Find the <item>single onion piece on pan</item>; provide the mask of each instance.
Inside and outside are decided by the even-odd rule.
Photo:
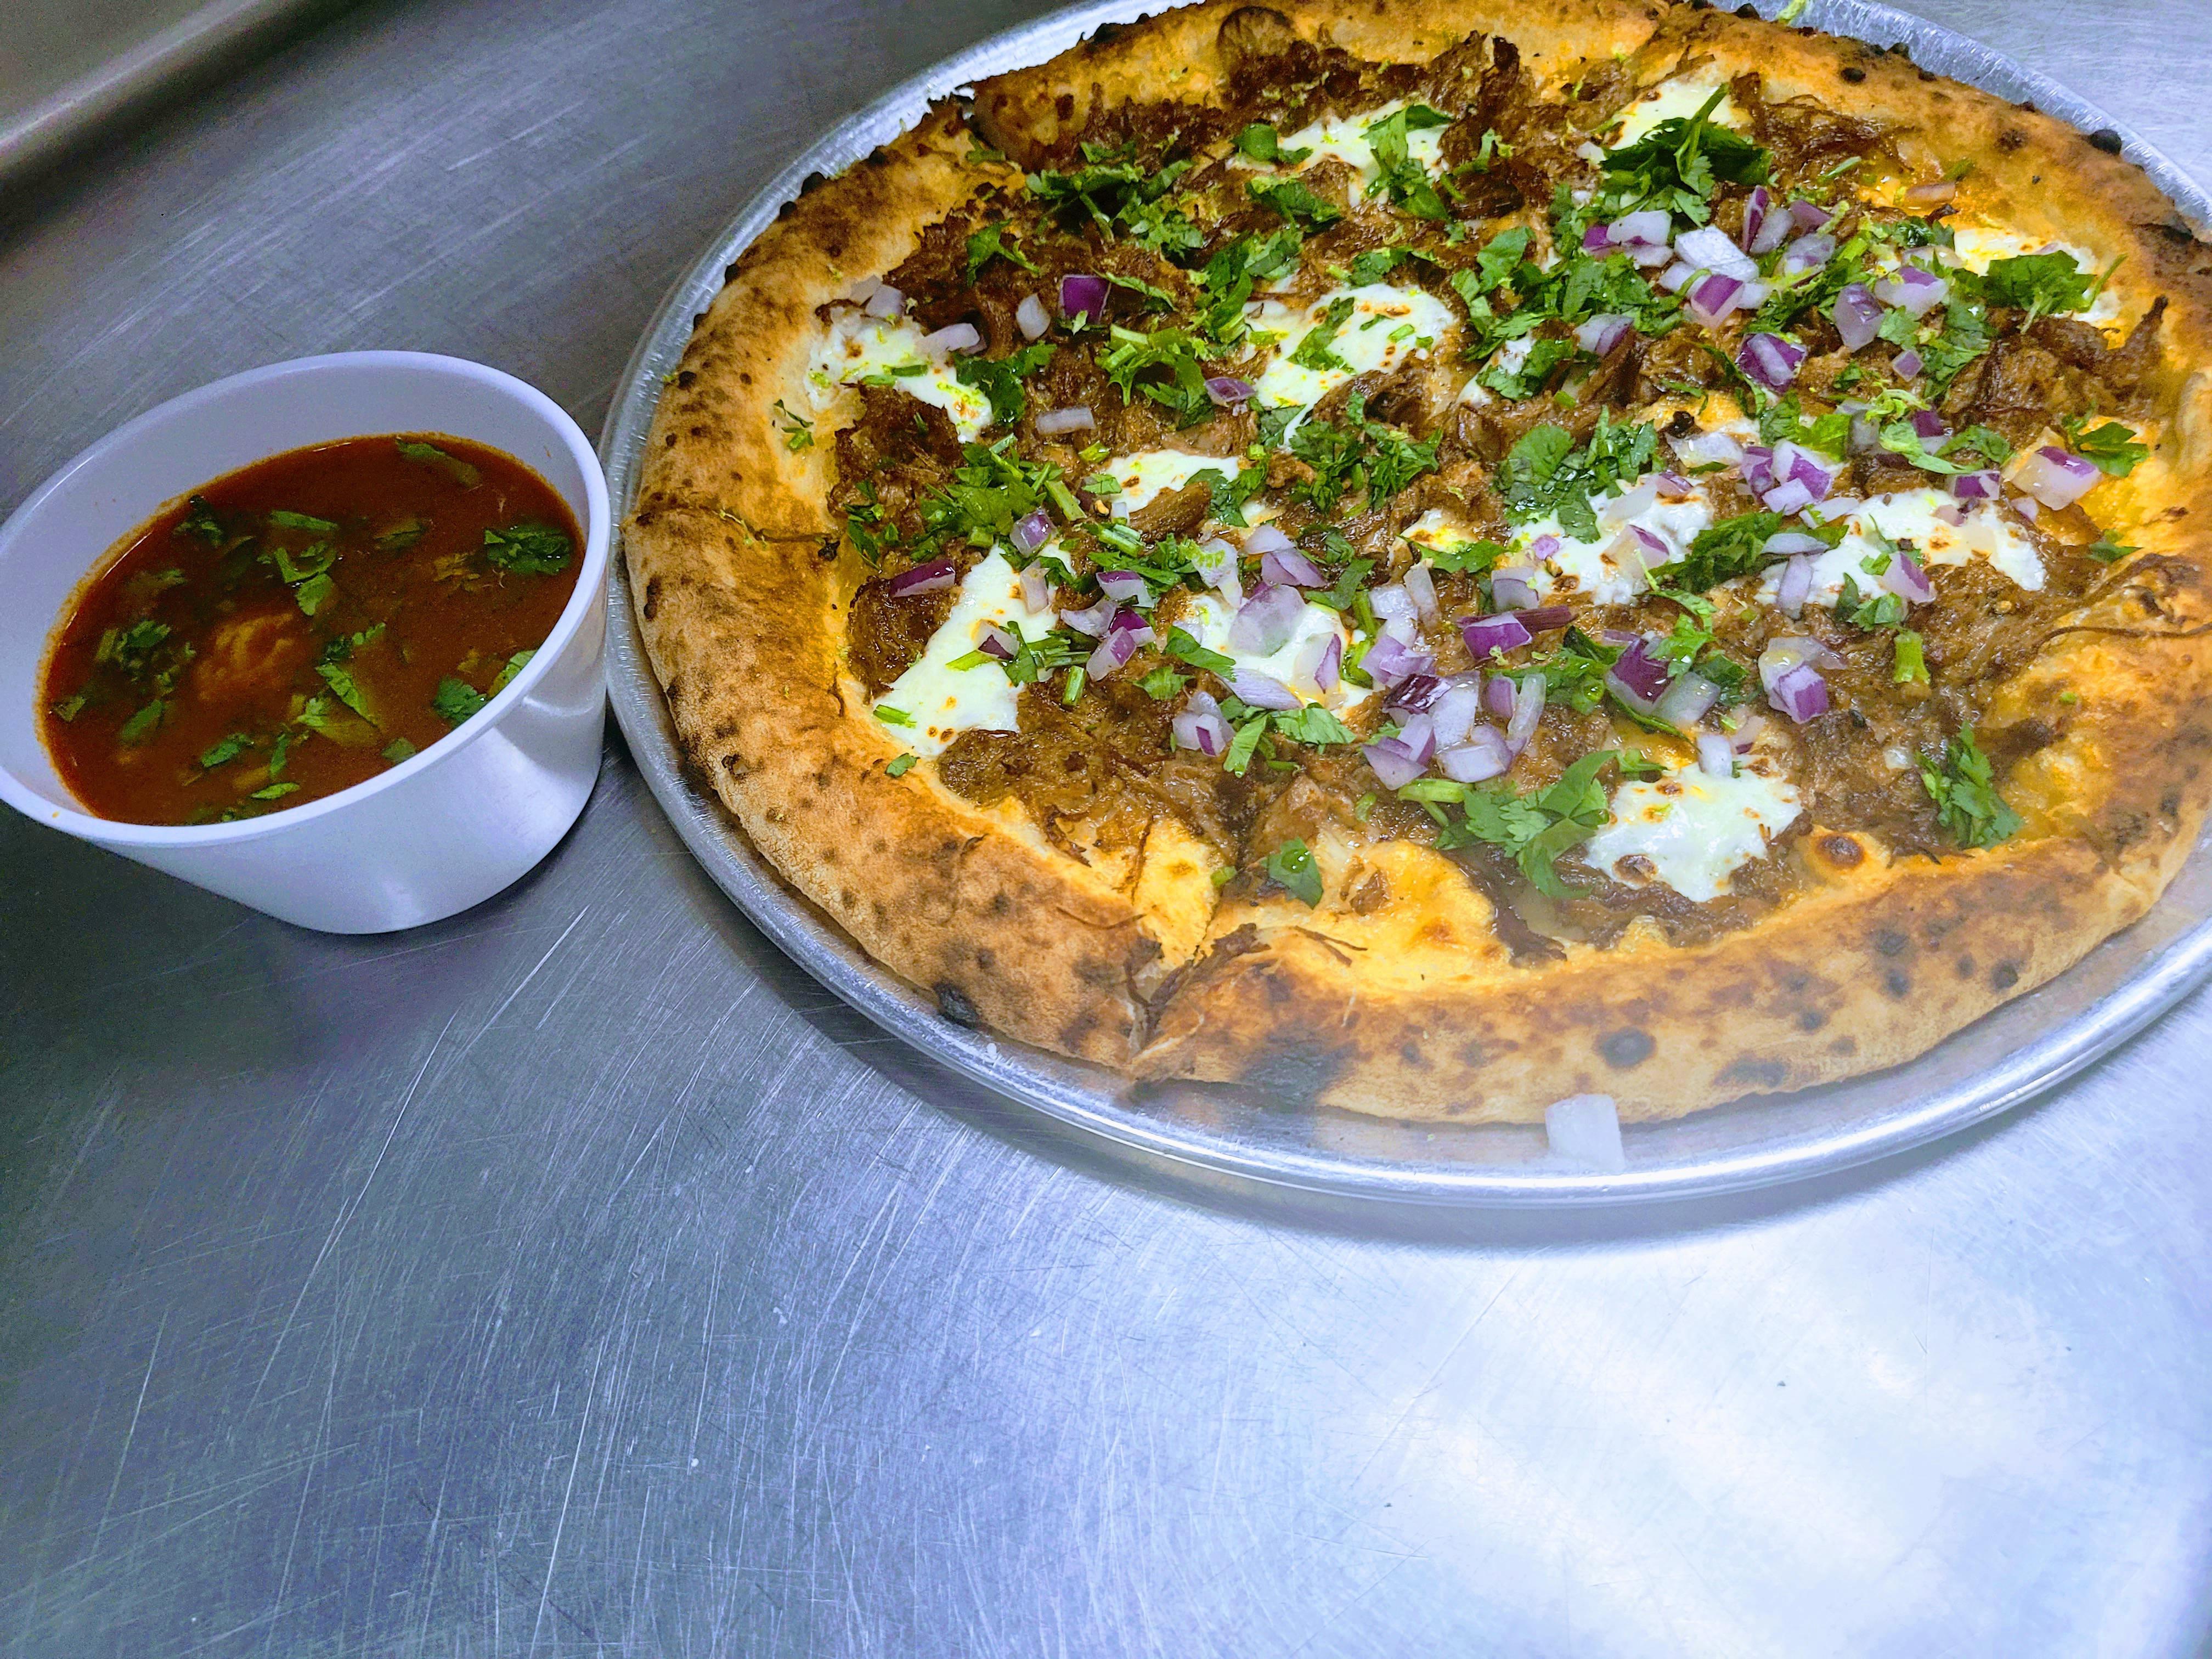
[[[1856,351],[1877,338],[1884,309],[1863,283],[1849,283],[1840,289],[1831,309],[1831,316],[1847,349]]]
[[[2094,464],[2059,448],[2046,446],[2035,452],[2013,475],[2012,483],[2045,507],[2056,510],[2072,505],[2098,483],[2103,475]]]
[[[1823,232],[1812,232],[1799,237],[1784,250],[1778,267],[1784,276],[1793,276],[1824,267],[1837,251],[1834,238]]]
[[[1416,758],[1411,748],[1400,738],[1384,738],[1364,744],[1360,751],[1383,785],[1391,789],[1401,788],[1419,778],[1426,769],[1426,762]]]
[[[1414,604],[1417,613],[1425,622],[1435,622],[1439,613],[1432,575],[1425,564],[1417,563],[1409,568],[1401,583]]]
[[[1465,742],[1440,750],[1436,757],[1438,767],[1451,779],[1461,783],[1477,783],[1502,775],[1510,769],[1513,757],[1505,740],[1493,726],[1484,725],[1472,728]]]
[[[1273,677],[1247,668],[1237,668],[1231,676],[1231,689],[1237,697],[1251,707],[1273,710],[1293,710],[1302,707],[1302,700],[1288,685]]]
[[[1738,354],[1737,363],[1749,377],[1774,392],[1784,389],[1793,381],[1808,355],[1807,349],[1769,332],[1750,334]]]
[[[1103,679],[1127,664],[1146,641],[1139,638],[1137,631],[1109,626],[1107,635],[1085,663],[1086,674],[1093,680]],[[1149,628],[1144,630],[1149,635]]]
[[[1996,500],[2002,493],[2002,479],[1995,469],[1978,471],[1955,475],[1951,481],[1951,491],[1954,496],[1966,501]]]
[[[1516,756],[1535,732],[1546,704],[1547,683],[1540,672],[1523,675],[1516,686],[1514,708],[1504,733],[1504,739],[1510,750]]]
[[[981,335],[971,323],[957,322],[928,334],[921,342],[923,349],[933,356],[972,353],[980,349],[982,343]]]
[[[1032,563],[1020,572],[1024,604],[1030,611],[1042,611],[1048,608],[1049,601],[1049,587],[1046,573],[1041,564]]]
[[[1699,735],[1696,742],[1699,767],[1709,775],[1721,780],[1733,777],[1735,761],[1733,745],[1729,736],[1717,732],[1706,732]]]
[[[1552,1156],[1569,1164],[1606,1173],[1618,1173],[1626,1170],[1626,1163],[1616,1103],[1610,1097],[1593,1094],[1571,1097],[1553,1103],[1546,1109],[1545,1124],[1547,1144]]]
[[[1074,431],[1092,429],[1096,425],[1092,410],[1088,405],[1073,405],[1047,411],[1036,416],[1035,428],[1039,434],[1049,436]]]
[[[1790,209],[1790,215],[1799,228],[1808,230],[1819,229],[1829,223],[1833,217],[1832,210],[1809,201],[1799,200],[1792,203]]]
[[[1255,588],[1232,620],[1227,634],[1231,650],[1262,656],[1270,655],[1286,643],[1304,608],[1305,602],[1295,588],[1264,583]]]
[[[1209,758],[1218,758],[1225,752],[1233,737],[1224,719],[1217,712],[1203,712],[1188,709],[1176,715],[1171,722],[1175,740],[1179,746],[1197,750]]]
[[[1508,613],[1493,616],[1462,619],[1459,625],[1469,653],[1478,664],[1486,660],[1493,651],[1510,651],[1531,643],[1532,634],[1514,614]]]
[[[1393,711],[1420,712],[1431,708],[1449,688],[1449,684],[1425,672],[1414,673],[1405,678],[1391,693],[1385,706]]]
[[[1263,524],[1250,531],[1244,540],[1244,550],[1247,555],[1259,556],[1291,550],[1294,545],[1289,536],[1272,524]]]
[[[901,313],[904,305],[904,296],[901,291],[886,284],[878,287],[863,305],[864,313],[873,319],[884,319]]]
[[[1330,586],[1329,578],[1304,555],[1292,546],[1278,551],[1270,551],[1261,556],[1261,577],[1264,583],[1284,584],[1304,588],[1325,588]]]
[[[1516,611],[1534,609],[1539,602],[1539,598],[1528,579],[1532,572],[1516,569],[1493,571],[1492,580],[1492,603],[1499,611]]]
[[[1813,578],[1813,563],[1808,550],[1794,553],[1789,559],[1778,580],[1777,605],[1784,613],[1794,619],[1800,616],[1810,593]]]
[[[1669,677],[1666,663],[1651,653],[1649,641],[1639,635],[1635,643],[1624,651],[1607,672],[1607,680],[1641,712],[1649,713],[1668,687]]]
[[[1706,225],[1683,233],[1674,242],[1676,253],[1681,259],[1715,273],[1747,283],[1758,277],[1758,265],[1723,231],[1714,226]]]
[[[1049,517],[1040,509],[1016,521],[1011,528],[1011,539],[1024,555],[1033,555],[1050,539],[1053,528]]]
[[[1685,308],[1693,319],[1709,327],[1716,326],[1736,308],[1746,285],[1738,278],[1720,275],[1705,276],[1690,286],[1685,294]]]
[[[1878,299],[1905,311],[1917,319],[1943,301],[1950,290],[1948,282],[1917,267],[1905,265],[1872,286],[1872,294]]]
[[[1105,635],[1117,607],[1114,599],[1109,596],[1083,610],[1061,613],[1060,621],[1071,629],[1092,638],[1100,638]]]
[[[1923,441],[1944,438],[1949,435],[1950,428],[1939,413],[1932,410],[1920,410],[1913,412],[1909,420],[1915,431]]]
[[[1427,709],[1440,750],[1464,743],[1482,711],[1483,695],[1479,675],[1470,675],[1445,683]]]
[[[915,593],[936,591],[951,586],[955,580],[954,566],[950,559],[940,559],[915,567],[890,580],[887,591],[893,597],[904,597]]]
[[[1387,633],[1377,635],[1359,664],[1360,668],[1380,684],[1388,687],[1412,683],[1416,678],[1426,677],[1434,665],[1434,656],[1424,652],[1416,652]]]
[[[977,649],[1001,661],[1011,661],[1018,653],[1018,642],[1004,629],[994,624],[987,624],[977,641]]]
[[[1805,723],[1827,712],[1830,706],[1828,686],[1820,672],[1808,665],[1801,665],[1780,677],[1769,690],[1769,702],[1798,723]]]
[[[1753,188],[1747,200],[1743,216],[1742,233],[1744,246],[1753,254],[1762,254],[1770,251],[1778,241],[1765,246],[1760,246],[1761,237],[1774,204],[1773,196],[1767,187],[1762,185]]]
[[[1484,703],[1488,711],[1501,719],[1510,719],[1514,713],[1516,691],[1515,681],[1508,675],[1499,674],[1488,678],[1484,690]]]
[[[1758,665],[1763,685],[1771,690],[1783,675],[1798,665],[1808,664],[1820,667],[1840,667],[1843,660],[1816,638],[1782,635],[1771,640],[1759,659]]]
[[[1255,394],[1255,388],[1248,382],[1235,376],[1211,376],[1203,382],[1204,389],[1210,401],[1218,407],[1234,409],[1249,402]]]
[[[1901,548],[1893,552],[1883,577],[1884,585],[1892,592],[1911,604],[1930,603],[1936,596],[1926,572],[1912,556]]]
[[[1093,274],[1071,274],[1060,278],[1058,294],[1059,305],[1062,317],[1072,318],[1080,315],[1094,324],[1102,318],[1105,308],[1109,286],[1104,277]]]
[[[1106,571],[1100,573],[1097,580],[1102,591],[1116,601],[1124,605],[1143,604],[1148,593],[1148,587],[1144,577],[1133,572]]]
[[[1892,367],[1899,376],[1908,380],[1917,379],[1920,376],[1924,367],[1923,360],[1917,350],[1909,348],[1894,355]]]
[[[1024,297],[1016,310],[1015,319],[1018,326],[1026,338],[1034,341],[1046,332],[1050,325],[1050,316],[1036,295],[1031,295]]]
[[[1606,356],[1632,329],[1632,320],[1624,313],[1602,313],[1592,317],[1576,329],[1575,338],[1583,349],[1600,357]]]
[[[1654,716],[1686,732],[1717,702],[1722,691],[1717,684],[1691,671],[1674,679],[1657,702],[1652,711]]]
[[[1818,538],[1804,532],[1787,530],[1778,532],[1769,537],[1763,544],[1762,551],[1775,556],[1787,556],[1797,555],[1817,555],[1826,550],[1827,545]]]

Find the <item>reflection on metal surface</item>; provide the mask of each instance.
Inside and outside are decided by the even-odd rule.
[[[1671,1123],[1629,1127],[1626,1173],[1601,1176],[1558,1166],[1537,1127],[1395,1124],[1330,1110],[1291,1109],[1243,1091],[1187,1085],[1137,1090],[1109,1073],[954,1024],[930,1000],[872,962],[837,928],[784,885],[714,798],[685,778],[665,708],[637,634],[623,560],[611,567],[609,671],[614,705],[640,767],[684,841],[720,884],[768,934],[834,992],[897,1036],[943,1059],[974,1079],[1067,1122],[1160,1156],[1258,1180],[1365,1197],[1509,1205],[1576,1205],[1731,1191],[1844,1168],[1982,1122],[2068,1076],[2134,1034],[2212,971],[2212,852],[2202,844],[2154,913],[2052,983],[2003,1007],[1904,1068],[1786,1096],[1756,1097]],[[1103,0],[1010,32],[947,59],[836,126],[768,184],[667,297],[625,372],[601,444],[618,517],[629,510],[641,450],[661,386],[731,264],[811,173],[836,173],[913,123],[930,100],[995,72],[1041,61],[1103,22],[1132,19],[1149,9],[1143,0]],[[2038,74],[1940,27],[1864,0],[1820,0],[1804,21],[1881,44],[1909,41],[1916,63],[2069,118],[2087,131],[2112,125],[2101,111]],[[2177,167],[2136,141],[2129,152],[2195,222],[2212,219],[2212,202]]]

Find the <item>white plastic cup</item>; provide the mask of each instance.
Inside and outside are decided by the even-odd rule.
[[[35,491],[0,532],[0,799],[36,821],[290,922],[331,933],[376,933],[417,926],[455,914],[506,888],[544,859],[580,816],[599,773],[604,726],[605,579],[611,533],[605,477],[592,446],[568,414],[538,390],[497,369],[441,356],[379,350],[306,358],[249,371],[190,392],[137,417],[82,453]],[[40,675],[48,640],[67,603],[112,546],[169,503],[211,480],[283,451],[384,433],[442,433],[485,444],[519,459],[550,483],[586,530],[574,593],[532,661],[479,713],[434,744],[376,777],[302,806],[235,823],[180,828],[123,823],[85,813],[58,776],[40,738]]]

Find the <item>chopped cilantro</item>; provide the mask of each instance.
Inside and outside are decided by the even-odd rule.
[[[1652,467],[1657,438],[1648,423],[1613,424],[1607,411],[1601,410],[1589,443],[1577,450],[1566,428],[1550,424],[1531,428],[1506,455],[1501,483],[1494,479],[1508,520],[1523,525],[1555,514],[1563,527],[1581,539],[1595,540],[1598,530],[1592,500],[1615,485],[1625,488]]]
[[[1346,744],[1358,741],[1357,735],[1334,714],[1316,702],[1293,711],[1280,711],[1272,716],[1272,724],[1275,732],[1294,741],[1313,745]]]
[[[1238,150],[1249,159],[1266,164],[1295,166],[1313,154],[1310,147],[1283,148],[1276,128],[1271,123],[1249,124],[1237,135],[1235,143]]]
[[[1765,550],[1765,541],[1781,528],[1782,515],[1770,511],[1759,511],[1717,522],[1698,534],[1683,558],[1652,570],[1651,579],[1689,592],[1701,593],[1724,581],[1762,568],[1770,560]]]
[[[1330,303],[1319,322],[1310,329],[1290,356],[1289,362],[1299,367],[1318,371],[1331,369],[1350,370],[1351,365],[1331,349],[1334,339],[1352,313],[1355,303],[1349,296],[1338,298]]]
[[[387,552],[402,551],[418,544],[430,526],[427,521],[418,519],[411,519],[377,536],[374,541],[379,550]]]
[[[799,453],[812,447],[816,441],[811,422],[790,411],[780,398],[773,404],[775,424],[784,435],[785,447],[792,453]]]
[[[1519,401],[1540,395],[1553,370],[1559,364],[1581,354],[1579,345],[1572,339],[1547,337],[1532,340],[1518,368],[1508,368],[1502,359],[1494,362],[1478,376],[1480,384],[1510,400]]]
[[[1318,197],[1313,191],[1296,179],[1249,181],[1247,187],[1250,198],[1269,207],[1287,220],[1308,228],[1320,228],[1342,219],[1344,210]]]
[[[416,746],[405,738],[395,738],[380,751],[383,758],[392,764],[397,765],[413,757],[417,751]]]
[[[2081,270],[2070,253],[2054,252],[1994,260],[1981,277],[1981,286],[1988,303],[2027,311],[2031,321],[2042,315],[2070,313],[2087,308],[2092,301],[2094,279]]]
[[[173,529],[173,535],[195,537],[219,547],[225,539],[225,534],[215,515],[213,507],[204,496],[195,494],[188,498],[186,514]]]
[[[893,778],[902,776],[915,765],[919,757],[911,752],[905,752],[896,757],[886,764],[885,770],[887,775]]]
[[[536,653],[535,649],[525,649],[513,653],[501,669],[493,682],[489,695],[495,697],[529,663]]]
[[[1969,725],[1950,739],[1941,759],[1923,757],[1918,770],[1924,787],[1938,810],[1939,821],[1964,848],[1988,847],[2009,837],[2021,827],[2022,820],[2003,800],[1994,786],[1990,763],[1977,744],[1973,728]]]
[[[1285,228],[1267,237],[1239,236],[1212,254],[1198,278],[1206,301],[1196,325],[1201,332],[1224,348],[1237,345],[1250,330],[1243,309],[1257,283],[1284,275],[1296,264],[1302,238],[1296,228]]]
[[[453,676],[441,679],[432,702],[433,709],[450,724],[458,726],[481,711],[489,700],[465,682]]]
[[[1268,730],[1268,721],[1265,714],[1259,714],[1238,723],[1231,744],[1224,757],[1224,769],[1233,775],[1243,775],[1258,745]]]
[[[245,733],[233,733],[204,750],[198,759],[204,770],[212,770],[227,763],[252,745],[252,738]]]
[[[465,488],[474,489],[481,481],[481,473],[477,468],[430,444],[403,439],[397,441],[398,452],[405,459],[439,466]]]
[[[1910,683],[1929,684],[1929,678],[1925,664],[1922,636],[1913,629],[1899,629],[1893,636],[1893,683],[1901,684]]]
[[[504,530],[485,529],[482,547],[486,559],[501,569],[526,574],[554,574],[564,568],[573,554],[573,545],[568,535],[543,525],[526,522],[512,525]]]
[[[336,522],[286,510],[271,510],[268,516],[270,524],[278,527],[300,530],[323,536],[336,535],[339,527]]]
[[[1394,204],[1413,216],[1439,222],[1449,217],[1449,210],[1423,166],[1410,155],[1408,135],[1411,131],[1449,125],[1450,118],[1426,106],[1417,103],[1367,126],[1364,132],[1379,173],[1369,192],[1385,191]]]
[[[1608,181],[1591,216],[1610,217],[1635,207],[1659,207],[1698,225],[1711,217],[1710,201],[1718,183],[1753,185],[1768,181],[1771,161],[1766,150],[1752,140],[1711,119],[1727,90],[1717,88],[1694,115],[1660,121],[1634,143],[1605,153],[1602,167]]]
[[[1211,413],[1212,404],[1204,390],[1206,345],[1184,329],[1172,327],[1147,333],[1115,325],[1110,331],[1114,347],[1099,360],[1099,365],[1127,401],[1134,402],[1139,394],[1155,400],[1175,414],[1180,425],[1189,425]]]
[[[2107,535],[2087,545],[2082,550],[2090,556],[2107,563],[2115,562],[2139,550],[2136,546],[2116,543]]]
[[[304,615],[313,617],[336,595],[336,583],[328,574],[317,574],[300,584],[294,591],[295,599]]]
[[[269,801],[278,799],[298,791],[301,787],[297,782],[283,781],[272,783],[252,792],[250,798],[256,800]]]
[[[982,269],[993,258],[1004,258],[1024,270],[1035,273],[1040,268],[1008,240],[1008,227],[994,222],[969,235],[966,242],[966,272],[968,283],[973,284]]]
[[[2068,417],[2063,423],[2075,451],[2110,476],[2124,478],[2150,453],[2149,447],[2136,441],[2136,431],[2114,421],[2090,429],[2084,417]]]
[[[1285,842],[1266,859],[1264,866],[1267,876],[1310,908],[1317,906],[1322,896],[1322,876],[1310,851],[1303,840],[1295,837]]]
[[[149,740],[165,718],[166,704],[157,698],[140,708],[125,722],[118,733],[118,740],[123,744],[135,745]]]
[[[338,663],[325,662],[316,665],[316,671],[329,686],[332,693],[349,708],[373,724],[377,723],[370,712],[360,687],[349,670]]]
[[[1167,653],[1190,666],[1212,672],[1224,680],[1234,674],[1237,666],[1233,659],[1205,647],[1192,635],[1179,627],[1170,627],[1164,647]]]
[[[1154,668],[1140,678],[1138,683],[1142,690],[1155,701],[1164,702],[1177,696],[1188,683],[1188,678],[1164,664]]]
[[[1055,353],[1055,346],[1041,342],[1020,349],[1003,358],[994,359],[979,356],[963,356],[957,362],[955,374],[961,383],[982,389],[989,401],[994,423],[1010,425],[1019,420],[1026,407],[1026,394],[1021,381],[1048,365]]]
[[[896,726],[908,727],[913,726],[915,723],[912,715],[906,711],[887,704],[878,704],[874,710],[875,717],[886,724]]]

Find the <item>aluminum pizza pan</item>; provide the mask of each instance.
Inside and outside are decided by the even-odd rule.
[[[1197,1085],[1147,1085],[951,1021],[928,996],[875,963],[842,931],[783,883],[714,798],[685,774],[663,697],[643,652],[622,559],[611,562],[608,669],[613,705],[640,769],[690,852],[761,930],[833,993],[886,1030],[997,1093],[1141,1154],[1238,1178],[1352,1197],[1477,1206],[1567,1206],[1713,1194],[1829,1173],[1952,1134],[2032,1098],[2112,1049],[2212,973],[2212,841],[2201,842],[2154,912],[2050,985],[2014,1001],[1903,1067],[1796,1094],[1754,1097],[1670,1122],[1627,1127],[1624,1172],[1597,1174],[1553,1160],[1539,1127],[1399,1123],[1272,1101],[1261,1092]],[[1103,24],[1135,20],[1158,0],[1106,0],[1066,9],[977,44],[902,84],[823,136],[767,185],[676,285],[640,342],[612,406],[600,445],[619,517],[627,514],[656,399],[729,266],[813,174],[834,175],[914,123],[930,102],[991,75],[1044,61]],[[1802,21],[1881,46],[1905,43],[1917,64],[2094,130],[2118,125],[2057,83],[1950,30],[1865,0],[1814,0]],[[2212,221],[2212,200],[2170,162],[2123,130],[2127,151],[2194,222]]]

